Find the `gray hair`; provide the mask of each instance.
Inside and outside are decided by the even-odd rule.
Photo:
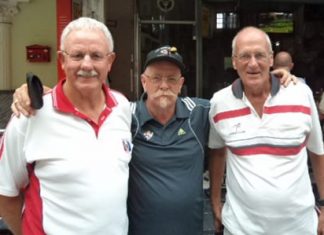
[[[67,37],[73,30],[86,29],[98,29],[102,31],[106,37],[108,45],[112,53],[114,45],[112,36],[108,28],[103,23],[96,20],[92,18],[86,17],[81,17],[77,19],[70,22],[64,29],[61,35],[60,44],[60,50],[64,51],[64,44]]]
[[[240,33],[248,29],[254,29],[258,31],[263,33],[265,37],[266,41],[269,46],[269,52],[272,53],[273,53],[272,45],[269,35],[265,32],[258,28],[253,26],[249,26],[245,27],[238,32],[235,36],[232,41],[232,56],[236,55],[235,54],[237,44],[236,46],[236,44],[238,36]]]

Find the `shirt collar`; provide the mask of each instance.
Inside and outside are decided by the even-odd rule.
[[[140,126],[143,126],[145,123],[154,119],[149,112],[146,106],[145,102],[147,98],[147,94],[145,93],[144,92],[141,96],[138,109],[139,110],[138,114],[140,117]],[[176,103],[176,111],[175,118],[177,118],[181,119],[188,118],[190,114],[190,112],[183,103],[180,98],[177,98]]]
[[[54,88],[52,92],[53,104],[53,105],[55,109],[61,112],[70,113],[76,114],[77,112],[76,108],[73,105],[65,95],[63,91],[63,85],[67,79],[63,79],[59,81],[59,82]],[[108,86],[107,86],[103,84],[102,88],[105,94],[106,100],[106,109],[107,109],[111,110],[113,107],[117,105],[117,101],[112,94],[111,91]]]
[[[232,91],[235,97],[239,99],[241,99],[243,98],[244,88],[242,81],[239,77],[238,79],[235,80],[232,85]],[[280,82],[279,78],[275,77],[274,75],[270,74],[271,84],[271,96],[275,96],[278,92],[280,88]]]

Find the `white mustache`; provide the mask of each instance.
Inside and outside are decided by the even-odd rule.
[[[94,70],[90,71],[87,71],[81,70],[77,72],[77,75],[83,77],[93,77],[98,75],[99,74],[95,71]]]
[[[167,90],[168,91],[160,91],[154,94],[156,95],[153,96],[157,97],[162,96],[178,96],[176,94],[171,91]]]

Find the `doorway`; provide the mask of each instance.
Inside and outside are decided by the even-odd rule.
[[[200,71],[201,58],[198,56],[201,43],[197,34],[196,21],[196,1],[174,0],[163,0],[151,1],[139,0],[136,2],[135,27],[135,54],[135,68],[138,68],[138,71],[134,71],[135,89],[137,92],[137,98],[143,93],[140,81],[140,75],[143,70],[143,66],[147,53],[152,50],[165,45],[174,46],[182,56],[186,67],[184,75],[185,79],[182,95],[195,96],[199,95],[200,80],[197,79],[197,75]],[[182,10],[186,9],[184,13]]]

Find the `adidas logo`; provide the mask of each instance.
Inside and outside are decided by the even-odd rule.
[[[181,127],[178,131],[178,136],[181,136],[186,134],[186,133]]]

